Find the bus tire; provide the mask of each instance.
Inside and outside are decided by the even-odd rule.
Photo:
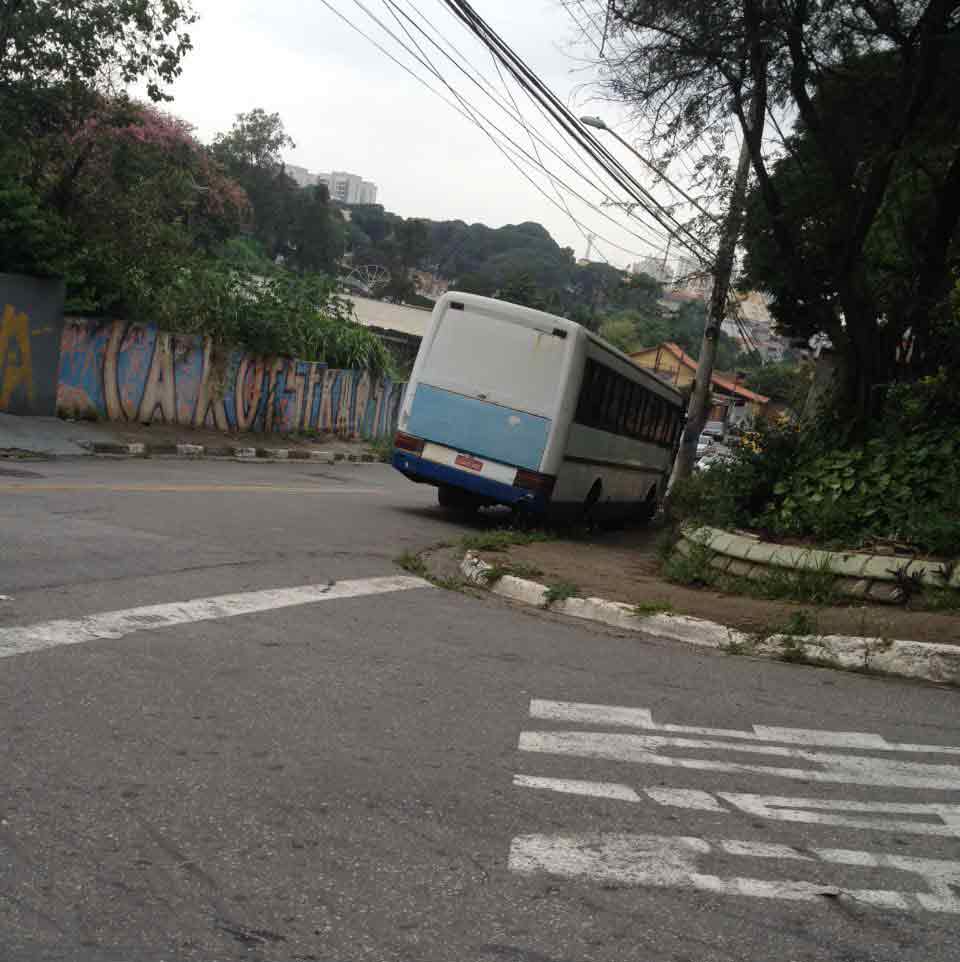
[[[642,525],[646,525],[650,523],[656,515],[658,508],[657,490],[654,485],[650,490],[645,500],[639,505],[635,515],[636,521]]]
[[[585,526],[590,527],[595,523],[595,508],[601,498],[603,489],[602,480],[598,478],[594,482],[589,491],[583,503],[582,512],[582,522]]]

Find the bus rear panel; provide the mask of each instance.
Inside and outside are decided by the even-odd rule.
[[[482,504],[504,504],[539,512],[546,509],[555,479],[542,470],[556,420],[561,385],[571,352],[570,323],[536,311],[473,295],[447,294],[438,303],[418,356],[402,405],[393,461],[395,467],[413,480],[464,492]]]

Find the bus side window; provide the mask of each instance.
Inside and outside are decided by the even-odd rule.
[[[664,417],[664,403],[658,395],[654,402],[654,414],[650,431],[650,440],[654,443],[659,443]]]
[[[616,428],[616,434],[623,436],[628,434],[626,426],[632,411],[633,385],[628,379],[621,377],[621,387],[620,402],[617,419]]]
[[[600,428],[605,431],[615,431],[616,415],[620,385],[619,380],[614,372],[604,368],[605,380],[604,400]]]
[[[641,385],[637,385],[636,405],[631,426],[631,436],[638,440],[643,440],[643,420],[650,395]]]
[[[596,394],[597,380],[597,366],[591,359],[587,359],[585,366],[583,378],[576,411],[575,419],[579,424],[592,425],[595,421]]]
[[[638,399],[639,397],[638,385],[630,381],[628,387],[627,400],[625,406],[625,411],[622,423],[621,434],[627,437],[632,437]]]

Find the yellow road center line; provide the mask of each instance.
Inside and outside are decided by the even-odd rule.
[[[344,488],[255,484],[171,484],[149,483],[58,483],[12,482],[0,484],[0,492],[112,492],[145,493],[289,493],[322,495],[333,494],[371,494],[380,495],[386,493],[382,488]]]

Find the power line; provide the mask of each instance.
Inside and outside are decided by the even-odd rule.
[[[462,22],[493,51],[521,85],[539,99],[560,122],[583,151],[603,165],[610,175],[650,216],[675,237],[676,241],[702,261],[712,260],[712,252],[691,232],[677,221],[629,171],[594,137],[585,131],[565,105],[542,82],[524,62],[474,10],[466,0],[445,0],[446,4]]]
[[[448,99],[408,66],[394,56],[381,44],[366,33],[326,0],[321,0],[324,5],[354,30],[374,45],[390,59],[455,110],[479,127],[510,162],[553,206],[559,206],[517,163],[507,150],[474,115],[478,114],[518,151],[526,162],[536,165],[536,161],[507,134],[466,101],[442,76],[433,65],[418,57],[374,14],[359,0],[353,0],[364,12],[409,53],[443,82],[460,102],[461,107]],[[541,168],[550,179],[557,182],[591,209],[645,244],[656,249],[657,245],[628,228],[599,208],[549,170]],[[607,244],[632,256],[641,256],[638,252],[622,246],[595,231],[591,231]],[[569,210],[563,210],[579,228],[584,229],[584,225],[570,214]]]
[[[462,73],[525,131],[531,140],[535,139],[575,174],[587,183],[592,188],[602,190],[584,172],[581,167],[575,165],[546,140],[527,121],[505,83],[499,69],[497,57],[492,50],[490,51],[494,64],[497,69],[509,97],[513,105],[512,110],[506,103],[483,74],[450,42],[446,41],[447,45],[452,49],[457,56],[453,57],[425,32],[421,26],[413,21],[405,11],[399,9],[395,0],[383,0],[398,11],[441,53]],[[421,55],[420,62],[434,73],[454,94],[460,102],[466,106],[468,102],[463,96],[457,93],[441,75],[419,43],[403,28],[406,34],[419,50]],[[481,111],[470,103],[469,108],[475,111],[489,124],[518,148],[522,150],[516,142],[493,123]],[[534,99],[534,103],[556,132],[563,138],[564,132],[560,130],[550,116],[546,114],[541,105]],[[604,215],[610,221],[640,239],[645,243],[651,243],[648,239],[644,238],[627,228],[614,218]],[[544,165],[538,151],[534,145],[538,163],[549,176],[556,178]],[[667,235],[660,233],[648,225],[643,225],[666,242]],[[411,7],[422,19],[426,20],[423,14],[411,0],[409,0]],[[467,70],[464,66],[464,62],[475,68],[473,72]],[[605,167],[601,166],[601,172],[608,173]],[[483,80],[484,85],[477,79],[478,75]],[[393,17],[397,19],[395,12]]]

